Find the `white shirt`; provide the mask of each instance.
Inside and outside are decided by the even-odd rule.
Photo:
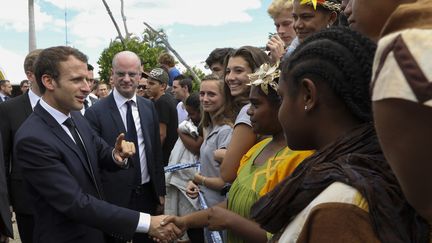
[[[131,106],[132,110],[132,115],[134,119],[138,141],[138,149],[140,158],[141,176],[141,183],[144,184],[150,181],[150,177],[148,173],[147,163],[146,158],[145,147],[143,134],[141,126],[140,118],[135,95],[130,99],[124,97],[116,90],[113,91],[113,96],[120,113],[124,126],[127,131],[127,123],[126,119],[127,107],[126,101],[133,100],[133,105]]]
[[[0,92],[0,97],[1,101],[5,101],[5,97],[9,97]]]
[[[69,130],[63,123],[66,119],[70,117],[70,114],[66,115],[52,107],[42,99],[40,99],[40,104],[50,115],[54,117],[54,118],[71,138],[74,142],[75,141],[72,136],[72,135]],[[143,233],[147,233],[150,227],[151,217],[149,214],[144,213],[140,212],[140,215],[138,223],[136,230],[136,232]]]
[[[91,92],[90,94],[86,96],[85,100],[87,100],[88,108],[92,106],[92,100],[91,102],[90,96]],[[82,106],[84,107],[80,110],[82,115],[86,114],[85,113],[85,109],[86,111],[85,105]]]
[[[31,89],[29,89],[28,94],[30,102],[30,103],[33,111],[34,109],[34,108],[39,100],[40,100],[40,97],[34,93]]]
[[[176,110],[177,108],[178,118],[178,124],[179,124],[184,121],[188,119],[188,112],[186,111],[184,103],[181,100],[177,105]]]
[[[89,93],[88,97],[91,97],[95,99],[99,99],[98,96],[97,97],[94,93],[90,92],[92,93]]]

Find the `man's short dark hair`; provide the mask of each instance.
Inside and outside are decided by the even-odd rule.
[[[39,55],[34,65],[35,73],[36,80],[42,94],[45,93],[46,89],[42,82],[42,75],[50,75],[52,79],[56,81],[59,79],[60,75],[59,66],[60,68],[60,62],[65,62],[71,56],[72,56],[85,63],[87,63],[88,59],[86,55],[74,48],[66,46],[58,46],[54,47],[51,47],[43,50]]]
[[[235,49],[232,48],[216,48],[210,53],[208,57],[205,61],[207,66],[210,68],[213,64],[218,63],[222,65],[224,62],[225,57]]]
[[[183,78],[185,79],[179,80],[179,85],[182,87],[187,87],[188,91],[188,92],[192,92],[192,79],[188,78]]]
[[[11,82],[8,80],[0,80],[0,86],[4,86],[7,82]]]
[[[22,80],[20,83],[20,87],[23,87],[24,84],[28,84],[30,82],[27,80]]]
[[[184,75],[180,74],[176,76],[176,78],[175,76],[173,80],[178,80],[179,81],[186,78]]]

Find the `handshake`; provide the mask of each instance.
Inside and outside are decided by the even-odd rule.
[[[165,243],[172,242],[181,237],[187,229],[186,224],[179,217],[166,215],[160,215],[158,216],[151,216],[150,228],[148,232],[149,236],[151,236],[154,241],[159,242]]]
[[[237,226],[231,224],[234,218],[238,218],[240,216],[226,208],[226,202],[225,202],[219,206],[214,206],[204,210],[200,210],[180,217],[176,216],[169,216],[165,215],[159,216],[152,216],[151,226],[148,234],[157,242],[170,242],[180,238],[187,229],[192,228],[200,228],[207,227],[211,231],[219,231],[227,229],[231,229]]]

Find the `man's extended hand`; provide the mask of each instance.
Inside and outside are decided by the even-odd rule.
[[[164,226],[171,224],[175,224],[178,229],[182,231],[183,234],[188,228],[188,226],[185,220],[184,221],[184,217],[174,216],[175,215],[170,215],[165,217],[164,218],[161,222],[161,225]]]
[[[285,53],[285,44],[283,40],[278,36],[280,35],[274,34],[269,40],[266,46],[266,49],[270,51],[270,57],[272,64],[278,63]]]
[[[121,133],[117,138],[115,145],[113,154],[116,161],[120,166],[121,166],[125,165],[123,161],[127,158],[132,157],[135,153],[136,152],[134,143],[133,142],[129,142],[123,139],[125,137],[124,133]]]
[[[178,228],[174,223],[168,222],[169,223],[164,222],[165,219],[170,217],[172,216],[161,215],[159,216],[151,216],[150,228],[148,232],[149,236],[150,236],[155,240],[159,242],[171,242],[179,238],[183,235],[184,231],[184,230]]]

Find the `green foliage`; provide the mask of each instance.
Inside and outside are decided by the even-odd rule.
[[[155,42],[152,43],[153,47],[150,46],[145,40],[141,40],[136,37],[132,37],[125,40],[126,49],[124,49],[122,44],[120,40],[111,41],[111,42],[108,48],[104,49],[97,63],[99,66],[99,75],[101,80],[108,82],[110,76],[112,65],[112,60],[115,54],[122,51],[127,50],[131,51],[135,53],[140,57],[141,61],[144,66],[144,70],[148,71],[157,66],[157,59],[160,54],[165,50],[163,46],[159,43],[155,45]]]
[[[142,32],[143,42],[150,44],[148,45],[153,48],[154,47],[164,46],[164,44],[157,34],[149,29],[145,29],[143,33]],[[159,29],[161,30],[158,30],[158,34],[165,38],[167,41],[168,39],[163,29]]]
[[[206,75],[203,71],[195,66],[191,68],[195,73],[200,79],[200,80],[198,80],[193,79],[193,77],[190,71],[188,70],[187,70],[182,74],[185,76],[191,77],[193,80],[193,85],[192,90],[193,92],[198,91],[199,91],[200,85],[200,81]]]

